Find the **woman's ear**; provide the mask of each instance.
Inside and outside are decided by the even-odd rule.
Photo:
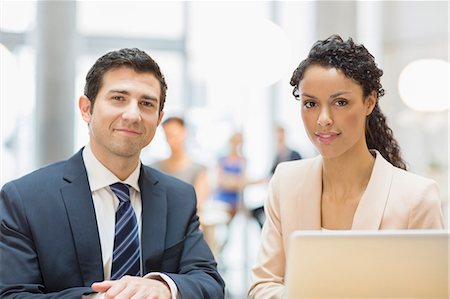
[[[372,112],[377,102],[377,95],[376,91],[373,91],[367,96],[366,100],[365,105],[366,103],[366,115],[369,116]]]

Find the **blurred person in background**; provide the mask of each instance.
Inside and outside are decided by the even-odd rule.
[[[135,48],[109,52],[97,60],[87,74],[85,90],[78,103],[82,118],[88,125],[89,143],[68,160],[50,165],[4,185],[1,191],[0,204],[0,298],[7,298],[157,298],[224,298],[224,283],[216,268],[216,263],[199,229],[195,191],[191,185],[143,165],[140,160],[141,150],[150,143],[163,116],[167,85],[158,65],[147,53]]]
[[[302,158],[300,154],[296,151],[288,147],[286,143],[285,129],[281,126],[277,126],[275,130],[276,146],[276,153],[271,169],[270,174],[267,179],[267,182],[272,177],[278,164],[282,162],[289,161],[298,160]],[[261,204],[261,206],[256,208],[252,210],[252,215],[261,227],[262,228],[265,218],[264,208]]]
[[[231,221],[237,212],[241,200],[243,188],[247,185],[247,180],[245,175],[246,161],[242,154],[242,148],[243,138],[241,133],[234,133],[229,140],[229,146],[228,153],[219,159],[217,165],[217,187],[214,199],[225,204],[229,215],[229,222]]]
[[[286,141],[285,130],[282,126],[277,126],[275,131],[276,143],[276,154],[271,170],[271,174],[273,175],[275,171],[275,170],[279,163],[287,161],[299,160],[302,158],[301,156],[297,151],[293,150],[287,146]]]
[[[203,165],[192,160],[186,150],[186,141],[188,133],[184,119],[180,117],[170,117],[163,121],[162,125],[165,135],[167,143],[170,149],[170,156],[166,159],[154,163],[150,166],[167,174],[175,177],[194,186],[197,197],[197,209],[200,219],[201,228],[204,232],[205,238],[213,253],[216,254],[216,248],[214,234],[214,226],[203,221],[204,206],[209,194],[209,189],[207,175],[207,168]]]
[[[217,165],[216,188],[213,198],[215,204],[211,205],[210,211],[215,213],[219,216],[218,210],[222,209],[226,212],[226,217],[222,217],[227,231],[224,238],[218,241],[219,254],[225,246],[229,238],[229,225],[239,210],[245,210],[243,202],[243,192],[244,188],[251,184],[258,184],[266,179],[253,180],[246,177],[246,160],[242,153],[243,137],[240,132],[235,132],[230,137],[228,145],[228,151],[226,155],[218,159]]]
[[[170,117],[162,122],[162,127],[163,127],[167,143],[170,149],[170,155],[167,159],[156,162],[150,166],[174,177],[193,185],[197,196],[197,208],[200,213],[202,211],[202,207],[208,196],[209,188],[207,178],[207,168],[203,165],[192,160],[186,150],[185,145],[187,137],[187,131],[184,119],[179,117]]]
[[[287,248],[291,233],[297,230],[371,230],[394,229],[440,229],[444,227],[438,187],[434,181],[406,171],[406,165],[400,154],[400,149],[377,102],[385,94],[380,81],[383,72],[376,64],[373,57],[363,45],[354,43],[352,39],[345,41],[336,34],[324,40],[317,41],[310,51],[307,58],[301,62],[293,74],[290,84],[294,87],[293,94],[300,103],[303,123],[309,137],[320,154],[316,158],[281,163],[277,168],[270,182],[269,195],[265,208],[267,218],[262,231],[260,248],[253,274],[253,282],[249,290],[249,298],[281,298],[284,293],[284,277],[286,266]]]

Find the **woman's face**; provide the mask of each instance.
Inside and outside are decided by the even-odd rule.
[[[347,153],[354,153],[354,151],[367,150],[365,138],[365,127],[366,117],[371,113],[376,101],[375,92],[364,99],[362,87],[355,81],[345,76],[343,72],[334,68],[327,68],[322,66],[312,65],[306,70],[298,87],[301,100],[301,113],[305,128],[310,139],[320,153],[325,158],[335,158]]]

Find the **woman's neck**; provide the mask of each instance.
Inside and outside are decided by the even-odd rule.
[[[361,194],[366,188],[371,175],[375,160],[371,153],[367,150],[359,153],[347,153],[339,157],[331,159],[324,159],[323,164],[323,171],[322,175],[323,181],[323,193],[333,194],[333,198],[345,200],[348,194]]]

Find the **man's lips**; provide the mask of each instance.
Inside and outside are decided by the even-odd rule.
[[[115,131],[126,134],[133,135],[137,135],[141,134],[140,132],[133,129],[125,128],[118,128],[114,129]]]

